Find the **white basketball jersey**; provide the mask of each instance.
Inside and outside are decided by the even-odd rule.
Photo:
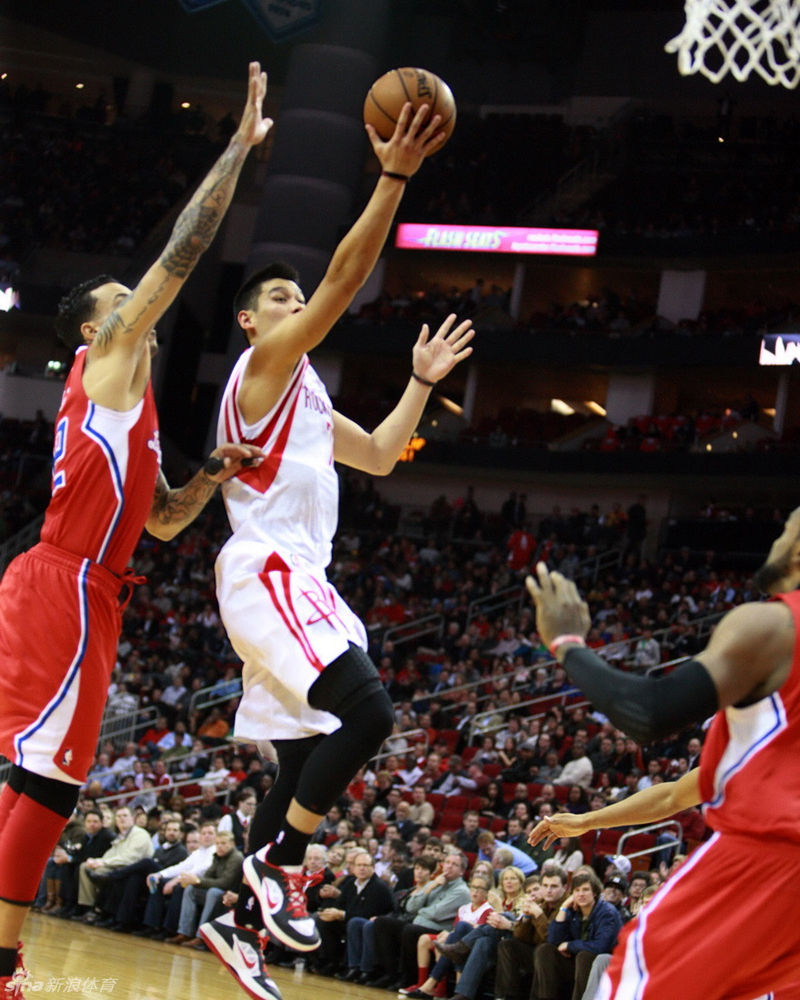
[[[217,442],[249,443],[260,447],[267,456],[259,466],[245,469],[222,485],[222,491],[233,535],[224,548],[243,542],[268,546],[269,551],[283,551],[322,569],[329,564],[338,513],[338,481],[333,462],[333,421],[332,406],[325,387],[305,355],[300,360],[285,390],[271,411],[255,424],[246,425],[238,404],[238,393],[253,348],[249,348],[239,357],[224,392],[218,421]]]

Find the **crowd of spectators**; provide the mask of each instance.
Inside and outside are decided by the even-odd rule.
[[[33,421],[22,421],[8,418],[0,419],[0,543],[14,535],[45,509],[50,496],[50,462],[53,444],[53,425],[38,411]]]
[[[766,301],[759,297],[741,306],[702,310],[696,319],[688,318],[673,322],[657,315],[656,302],[644,300],[634,288],[624,293],[609,287],[580,300],[551,303],[546,309],[538,309],[514,321],[509,312],[511,289],[478,278],[468,287],[451,286],[447,289],[435,282],[427,288],[399,290],[395,295],[385,291],[374,301],[363,305],[353,323],[439,323],[451,312],[462,318],[471,318],[478,327],[512,329],[521,334],[564,333],[572,336],[615,337],[705,337],[756,336],[791,322],[799,309],[792,300]]]
[[[0,186],[0,222],[5,250],[18,260],[31,250],[40,248],[109,254],[130,255],[159,220],[173,206],[213,158],[215,146],[196,135],[157,143],[151,133],[122,124],[112,126],[48,123],[16,127],[6,123],[0,131],[0,161],[3,180]]]

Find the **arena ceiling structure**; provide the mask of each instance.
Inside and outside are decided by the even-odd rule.
[[[269,68],[275,83],[281,85],[293,40],[312,42],[324,28],[326,5],[347,0],[307,0],[302,6],[315,12],[302,35],[287,33],[284,40],[273,41],[259,22],[257,9],[280,6],[268,0],[117,0],[112,4],[99,0],[0,0],[0,14],[15,20],[147,65],[163,73],[239,79],[243,60],[260,57]],[[431,46],[424,37],[444,22],[449,26],[445,35],[438,34],[443,57],[448,60],[515,60],[553,63],[574,59],[583,46],[587,17],[664,11],[664,0],[393,0],[390,51],[386,52],[387,64],[398,63],[420,40],[426,50]],[[682,4],[675,2],[674,21],[678,26],[682,15]],[[14,37],[3,39],[3,46],[14,47]]]

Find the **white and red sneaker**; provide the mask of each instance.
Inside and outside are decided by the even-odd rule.
[[[282,1000],[280,990],[269,975],[263,952],[264,939],[257,932],[237,925],[232,910],[223,916],[201,925],[198,930],[198,935],[235,978],[246,992],[256,1000]]]
[[[314,920],[308,913],[305,891],[307,886],[318,881],[316,874],[310,875],[302,869],[276,866],[265,859],[271,844],[254,854],[247,857],[243,864],[244,877],[259,903],[265,927],[271,938],[288,948],[302,952],[315,951],[320,945],[320,937]]]

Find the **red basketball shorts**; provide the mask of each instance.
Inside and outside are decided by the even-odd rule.
[[[120,580],[103,567],[43,542],[13,560],[0,583],[0,751],[11,761],[39,775],[82,785],[93,761],[111,675],[116,659],[116,650],[121,622],[118,601]]]
[[[770,838],[768,829],[759,837],[717,833],[691,855],[681,869],[663,886],[642,913],[624,929],[598,994],[598,1000],[748,1000],[773,994],[785,1000],[794,995],[800,976],[800,922],[793,917],[791,890],[781,882],[800,870],[800,844]]]

